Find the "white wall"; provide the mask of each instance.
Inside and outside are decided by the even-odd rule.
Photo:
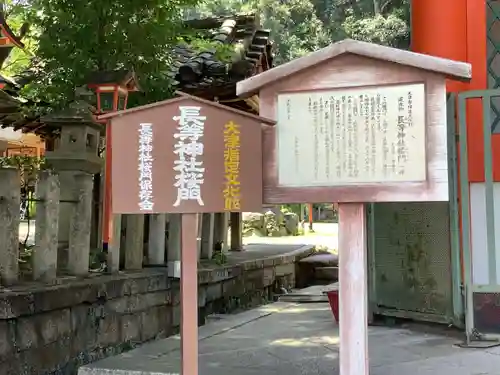
[[[472,276],[473,284],[480,285],[489,285],[489,264],[487,244],[486,209],[485,194],[485,183],[470,183],[470,208],[471,230],[472,264]],[[494,183],[494,207],[495,229],[495,240],[497,279],[496,283],[500,285],[500,183]]]

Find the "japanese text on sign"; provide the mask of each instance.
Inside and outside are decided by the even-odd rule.
[[[138,172],[139,170],[139,209],[142,211],[152,211],[154,206],[153,199],[153,183],[152,168],[153,158],[152,154],[153,148],[153,131],[151,123],[141,123],[139,129]]]
[[[225,203],[225,211],[235,211],[240,210],[241,193],[240,190],[240,127],[232,121],[230,121],[224,125],[224,161],[225,187],[223,192]]]
[[[282,94],[278,96],[278,124],[277,128],[279,183],[284,186],[334,186],[354,184],[389,182],[407,182],[424,181],[426,177],[425,104],[424,84],[410,84],[384,87],[303,93]],[[294,163],[290,163],[290,152],[293,148],[295,156]]]
[[[179,125],[177,131],[174,135],[176,141],[173,152],[178,156],[174,163],[175,181],[174,185],[177,189],[177,197],[173,206],[177,207],[184,201],[196,200],[200,207],[204,205],[201,191],[204,180],[205,169],[202,160],[200,160],[203,155],[204,149],[203,139],[206,116],[200,115],[201,107],[197,106],[179,106],[179,115],[172,117]]]

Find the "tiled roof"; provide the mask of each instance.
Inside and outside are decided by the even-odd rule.
[[[215,96],[219,97],[226,96],[235,97],[235,83],[250,76],[256,74],[260,64],[263,64],[262,69],[266,70],[272,67],[272,57],[271,44],[269,39],[270,31],[261,28],[258,18],[252,14],[229,17],[210,18],[206,19],[186,21],[186,24],[194,29],[206,31],[211,41],[217,43],[234,46],[234,54],[230,62],[221,61],[216,58],[215,51],[207,51],[195,52],[188,44],[180,45],[175,48],[176,57],[171,76],[180,90],[205,97]]]

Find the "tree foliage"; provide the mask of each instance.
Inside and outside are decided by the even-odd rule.
[[[409,0],[275,0],[205,0],[198,8],[197,16],[220,15],[229,15],[238,12],[255,12],[259,14],[264,27],[271,30],[271,38],[275,43],[276,63],[282,63],[303,55],[346,37],[403,48],[408,48],[409,30]]]
[[[33,79],[24,89],[24,95],[29,99],[46,101],[56,108],[64,104],[73,97],[75,87],[87,84],[88,77],[92,72],[119,69],[133,69],[137,74],[142,89],[141,93],[131,98],[130,105],[145,103],[163,99],[169,95],[169,77],[172,46],[177,42],[182,32],[181,19],[183,7],[195,5],[197,0],[129,0],[125,1],[103,0],[70,1],[66,0],[29,0],[29,5],[26,9],[25,16],[37,33],[35,37],[37,41],[36,57],[32,62]]]
[[[258,13],[263,27],[271,30],[271,39],[274,43],[275,63],[280,64],[347,37],[403,48],[408,48],[409,30],[409,0],[205,0],[200,4],[195,0],[18,0],[2,0],[8,12],[8,20],[13,30],[18,30],[26,20],[31,24],[30,33],[24,40],[28,47],[24,51],[15,49],[4,67],[3,73],[14,75],[20,73],[30,64],[31,82],[23,88],[23,94],[28,99],[50,103],[53,109],[65,104],[73,97],[75,88],[88,83],[87,78],[91,72],[123,68],[135,70],[141,86],[141,93],[133,95],[128,102],[130,106],[161,100],[170,95],[171,82],[169,76],[172,62],[171,47],[188,34],[194,48],[214,47],[209,42],[201,40],[180,25],[183,17],[196,17],[230,15],[238,13]],[[223,59],[232,53],[227,48],[218,51],[218,56]]]
[[[17,75],[24,71],[28,67],[35,52],[37,43],[35,38],[36,32],[35,30],[31,30],[31,34],[26,35],[22,35],[22,40],[26,48],[22,49],[15,47],[10,50],[8,58],[3,64],[2,68],[2,72],[5,76],[10,77]],[[24,34],[23,28],[30,27],[27,23],[26,10],[28,5],[25,1],[19,0],[3,0],[1,7],[8,21],[9,26],[16,35]]]

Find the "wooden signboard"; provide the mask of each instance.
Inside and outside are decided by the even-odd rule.
[[[261,116],[277,119],[279,125],[265,130],[263,135],[264,183],[264,204],[292,203],[433,201],[448,201],[447,135],[446,131],[445,78],[467,79],[470,75],[470,65],[382,46],[350,40],[345,40],[238,83],[238,93],[243,96],[259,92]]]
[[[433,201],[448,201],[448,173],[446,103],[445,79],[471,79],[471,65],[354,40],[345,40],[240,82],[237,86],[237,94],[241,96],[260,94],[260,115],[277,119],[277,126],[264,130],[263,141],[264,204],[339,202],[340,320],[340,375],[368,375],[367,332],[366,229],[364,202]]]
[[[112,117],[111,124],[113,133],[112,156],[112,208],[114,213],[194,213],[236,211],[260,211],[262,207],[261,123],[267,120],[221,105],[190,96],[183,95],[175,99],[129,110]]]
[[[112,213],[120,214],[182,213],[181,258],[181,325],[182,375],[198,375],[198,363],[197,218],[197,213],[257,211],[262,210],[262,166],[261,137],[263,124],[274,125],[275,122],[222,105],[178,92],[181,97],[100,117],[109,118],[112,129]]]

